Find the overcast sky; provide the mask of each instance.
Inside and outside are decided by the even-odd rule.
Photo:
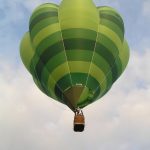
[[[82,133],[74,133],[72,129],[73,127],[73,114],[71,110],[65,106],[54,101],[43,94],[34,84],[31,76],[24,67],[20,59],[19,52],[19,47],[20,41],[23,35],[28,29],[28,23],[30,15],[35,7],[45,2],[51,2],[60,3],[60,1],[53,0],[28,0],[24,1],[20,0],[0,0],[0,83],[0,150],[83,150],[150,150],[150,0],[95,0],[96,5],[107,5],[116,8],[121,14],[124,20],[126,32],[126,38],[129,43],[131,52],[130,61],[126,70],[113,86],[109,93],[100,100],[88,106],[83,110],[86,118],[86,130]]]

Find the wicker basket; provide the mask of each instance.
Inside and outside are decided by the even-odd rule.
[[[75,114],[74,121],[74,131],[77,132],[82,132],[84,130],[85,122],[84,115],[82,114]]]

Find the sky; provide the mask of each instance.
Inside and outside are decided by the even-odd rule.
[[[77,133],[73,132],[73,112],[67,107],[45,96],[34,84],[31,76],[22,64],[19,54],[19,49],[20,41],[23,35],[28,29],[29,18],[33,10],[39,5],[46,2],[53,2],[59,4],[61,0],[28,0],[24,1],[20,0],[0,0],[0,68],[0,150],[77,150],[75,149],[84,150],[150,150],[150,84],[150,41],[150,0],[96,0],[94,1],[96,5],[105,5],[114,7],[119,11],[123,18],[125,25],[126,32],[125,35],[130,47],[130,60],[126,70],[113,86],[111,90],[104,97],[83,109],[86,119],[86,127],[84,133]]]

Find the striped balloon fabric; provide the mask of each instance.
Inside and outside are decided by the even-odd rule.
[[[112,85],[125,69],[129,59],[129,50],[128,45],[124,37],[124,23],[117,11],[110,7],[105,6],[101,7],[96,7],[92,0],[63,0],[59,6],[55,4],[47,3],[37,7],[30,18],[29,31],[24,36],[21,43],[20,50],[21,57],[24,64],[33,77],[35,83],[39,88],[43,92],[48,96],[68,106],[74,111],[77,107],[82,108],[102,97],[102,96],[108,92]]]

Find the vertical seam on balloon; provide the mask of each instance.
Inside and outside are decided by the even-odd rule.
[[[115,65],[115,64],[119,55],[117,56],[116,57],[112,66],[110,69],[110,71],[108,71],[108,72],[105,76],[105,78],[101,81],[100,85],[102,85],[105,80],[107,80],[108,75],[109,75],[112,70],[113,67],[114,69]],[[99,99],[101,95],[102,96],[104,91],[107,89],[103,89],[105,90],[101,91],[99,96],[98,97]],[[95,89],[94,93],[95,92],[96,92],[99,86]]]
[[[87,77],[85,86],[87,86],[87,81],[88,83],[89,76],[91,69],[92,63],[94,56],[96,48],[98,38],[99,28],[99,23],[98,26],[96,38],[94,46],[94,49],[92,57],[90,64],[89,71],[88,72],[88,76]]]
[[[67,63],[68,69],[70,73],[69,73],[71,84],[72,85],[73,85],[71,75],[70,69],[67,56],[66,51],[66,49],[64,43],[62,32],[60,22],[60,12],[59,11],[60,7],[59,6],[58,13],[58,20],[60,28],[61,36],[61,38],[63,45],[64,50]]]
[[[61,40],[62,40],[63,46],[64,47],[65,57],[66,57],[67,65],[68,65],[69,75],[70,76],[70,81],[72,86],[74,84],[72,83],[71,72],[70,72],[70,67],[69,67],[68,59],[66,54],[65,45],[64,45],[64,40],[63,40],[62,30],[61,30],[61,25],[60,25],[60,17],[59,16],[60,16],[60,12],[59,13],[60,5],[58,9],[58,22],[60,27],[60,32],[61,32]],[[69,100],[68,102],[73,109],[74,107],[72,104]],[[62,100],[63,100],[63,95],[62,95]],[[61,90],[62,91],[62,90]],[[62,92],[63,93],[63,92]]]
[[[48,85],[50,75],[51,77],[51,79],[56,83],[54,84],[58,86],[57,87],[61,90],[62,94],[64,92],[62,90],[53,77],[49,74],[48,79],[46,84],[48,84],[46,86],[40,83],[42,82],[39,83],[45,88],[45,90],[46,88],[48,93],[47,93],[50,97],[52,95],[50,91]],[[36,72],[35,66],[37,65],[33,65],[34,58],[33,56],[30,67],[32,64],[33,66],[34,72],[37,79],[40,81],[40,80]],[[37,52],[37,54],[36,53],[33,55],[37,55],[39,58],[42,63],[43,64],[44,64],[42,60],[41,61],[40,56]],[[57,99],[58,97],[55,92],[56,91],[53,91],[56,97]],[[48,68],[45,66],[46,70],[49,72]]]
[[[92,63],[94,56],[97,43],[98,36],[99,30],[99,22],[98,24],[97,33],[95,42],[94,47],[93,55],[92,56],[89,69],[88,74],[85,85],[85,87],[87,87],[87,83],[89,78],[90,71],[91,69]],[[99,20],[100,20],[100,19],[99,18]]]

